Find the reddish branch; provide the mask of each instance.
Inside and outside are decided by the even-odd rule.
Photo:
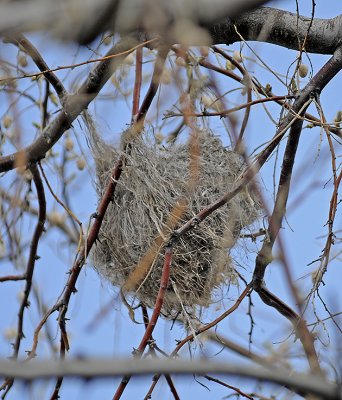
[[[243,148],[243,136],[249,119],[251,107],[250,103],[252,102],[252,89],[250,85],[246,85],[247,89],[247,106],[244,115],[239,134],[237,138],[234,150],[242,155],[244,151]],[[251,79],[246,69],[238,62],[232,57],[216,46],[211,46],[214,51],[222,56],[235,66],[240,72],[243,76],[243,78],[247,83],[247,80]],[[277,101],[281,101],[284,99],[280,99]],[[274,98],[275,96],[269,96]]]
[[[66,315],[72,293],[76,293],[76,283],[79,275],[89,253],[97,238],[106,211],[110,202],[112,201],[117,182],[120,178],[125,157],[121,156],[112,172],[111,178],[108,183],[100,202],[96,213],[94,217],[94,222],[90,230],[85,244],[81,249],[77,258],[70,272],[69,278],[66,284],[63,296],[55,305],[48,310],[39,324],[35,331],[33,346],[29,354],[29,358],[34,357],[38,343],[39,332],[51,314],[59,309],[59,315],[58,319],[61,332],[61,356],[64,352],[69,350],[69,346],[66,328]],[[160,80],[153,81],[153,90],[149,90],[144,100],[144,112],[140,109],[139,114],[144,118],[158,88]],[[57,382],[52,398],[57,398],[63,379],[61,376]],[[160,72],[161,65],[155,68],[154,79],[160,78],[161,70]],[[153,330],[155,321],[153,315],[150,322]],[[108,72],[102,71],[102,74],[107,76]],[[164,63],[167,52],[163,59],[162,66]],[[159,56],[157,61],[161,62]],[[111,65],[108,63],[107,68]]]
[[[195,337],[204,332],[214,327],[220,322],[235,311],[240,305],[243,300],[248,294],[253,286],[249,283],[244,290],[238,298],[232,307],[231,307],[216,319],[200,328],[193,334],[188,335],[187,337],[178,343],[178,344],[171,354],[170,357],[175,357],[183,346],[190,341],[192,341]]]
[[[339,71],[342,67],[342,48],[338,48],[333,56],[308,83],[294,102],[289,113],[281,121],[274,137],[266,147],[260,154],[252,165],[248,166],[235,183],[235,187],[220,199],[203,209],[181,227],[174,232],[176,238],[178,238],[193,228],[220,207],[227,203],[233,198],[250,182],[278,145],[288,129],[293,125],[292,131],[299,135],[297,131],[299,126],[301,127],[303,122],[300,117],[297,121],[297,116],[304,112],[309,102],[311,96],[321,92],[322,90]],[[299,330],[302,335],[302,342],[312,368],[316,371],[320,370],[311,336],[308,331],[306,325],[300,320]],[[193,335],[190,335],[180,343],[172,354],[176,354],[184,344],[193,339]],[[286,271],[288,275],[288,280],[292,288],[293,294],[297,297],[298,295],[290,278],[289,271]],[[246,296],[251,288],[248,285],[243,294]],[[278,304],[283,305],[282,302],[278,303],[274,295],[273,301]],[[214,321],[207,329],[218,323]],[[263,295],[268,290],[264,288]],[[290,142],[293,147],[294,143]],[[276,210],[277,218],[279,217]],[[254,279],[254,282],[259,280]],[[280,206],[280,199],[278,203]],[[259,285],[254,283],[257,287]]]
[[[235,311],[239,306],[243,300],[248,294],[252,288],[252,284],[248,284],[244,290],[238,298],[232,307],[231,307],[220,316],[211,322],[198,329],[195,334],[191,334],[178,343],[178,344],[171,354],[170,358],[176,357],[178,353],[183,346],[189,342],[193,340],[199,335],[203,333],[216,326],[220,322]],[[153,384],[150,389],[151,393],[160,378],[161,374],[156,374],[153,378]]]
[[[180,399],[170,374],[164,374],[165,378],[169,386],[171,393],[172,393],[175,400],[179,400]],[[149,324],[149,319],[147,309],[143,304],[141,306],[143,315],[143,319],[145,327],[145,329],[147,329]],[[156,348],[157,347],[153,337],[151,334],[150,343],[149,345],[151,354],[153,357],[157,357]],[[151,398],[151,395],[157,382],[153,380],[152,384],[148,392],[145,397],[146,400]],[[168,357],[168,354],[167,354],[163,352],[164,356]]]
[[[133,122],[135,117],[138,113],[140,101],[140,97],[142,81],[142,68],[143,50],[144,49],[140,48],[136,50],[136,55],[135,76],[135,80],[133,92],[133,99],[132,116],[132,120]]]
[[[170,269],[172,258],[172,238],[170,242],[167,246],[165,252],[164,262],[160,284],[160,286],[152,315],[138,348],[134,352],[134,357],[140,358],[150,340],[160,314],[164,300],[166,290],[168,286],[169,279],[170,273]],[[119,400],[129,382],[131,377],[130,375],[126,375],[122,380],[114,395],[113,400]]]

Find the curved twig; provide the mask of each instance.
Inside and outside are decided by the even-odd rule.
[[[13,344],[13,350],[12,359],[16,359],[18,358],[21,341],[24,336],[23,328],[24,324],[24,316],[25,310],[29,305],[29,296],[31,291],[33,275],[36,261],[39,257],[37,253],[39,241],[44,231],[44,227],[46,216],[46,202],[43,184],[36,164],[33,164],[30,168],[33,178],[34,183],[36,188],[39,206],[38,219],[36,227],[31,241],[30,250],[26,271],[24,275],[26,282],[22,300],[20,306],[18,313],[18,317],[17,332],[15,340]],[[7,388],[3,396],[4,398],[13,384],[13,378],[7,378],[5,382],[0,389]]]
[[[64,108],[50,124],[45,128],[40,136],[30,145],[19,152],[0,158],[0,172],[8,171],[16,167],[17,160],[25,161],[25,165],[38,161],[45,157],[46,152],[52,148],[52,147],[71,126],[74,120],[84,111],[97,95],[111,76],[115,69],[126,56],[128,51],[133,51],[136,41],[130,38],[126,38],[111,48],[105,57],[88,76],[86,80],[75,94],[69,96],[65,99]],[[138,45],[143,46],[144,44]]]

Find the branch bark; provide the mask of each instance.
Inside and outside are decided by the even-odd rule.
[[[305,52],[321,54],[333,54],[337,47],[341,44],[342,36],[342,14],[330,19],[321,19],[317,18],[313,19],[311,24],[311,18],[300,16],[290,12],[272,8],[265,7],[261,7],[255,10],[250,11],[234,19],[226,19],[219,23],[207,26],[211,34],[214,44],[231,44],[242,40],[238,33],[247,41],[256,41],[265,42],[295,50],[299,50],[299,43],[303,44],[306,36]]]
[[[152,0],[147,1],[137,0],[130,0],[123,2],[109,0],[85,1],[83,7],[79,8],[79,2],[75,0],[54,1],[30,0],[30,7],[22,7],[22,1],[17,0],[2,5],[0,17],[0,35],[12,35],[26,31],[45,30],[52,32],[60,38],[87,43],[106,30],[115,28],[115,32],[125,34],[140,31],[157,34],[168,39],[168,43],[176,43],[174,38],[175,24],[180,18],[188,20],[195,24],[199,24],[210,31],[214,44],[229,44],[242,40],[235,31],[234,24],[245,40],[262,41],[297,50],[299,43],[303,43],[307,34],[305,51],[320,54],[332,54],[341,42],[342,34],[342,15],[338,15],[334,18],[326,19],[314,19],[310,28],[311,18],[302,16],[286,11],[273,8],[260,7],[266,0],[232,0],[228,1],[218,0],[189,0],[169,5],[166,1]],[[145,18],[151,11],[160,17],[155,19]],[[199,45],[208,43],[193,43]]]
[[[342,392],[339,385],[316,376],[290,372],[280,367],[271,371],[260,366],[256,367],[236,365],[236,363],[221,363],[203,359],[194,361],[149,359],[138,360],[134,359],[96,358],[94,359],[76,359],[65,361],[43,361],[33,360],[29,363],[6,360],[0,360],[0,376],[6,376],[10,375],[17,379],[29,381],[37,379],[49,379],[57,376],[76,377],[83,379],[91,379],[107,377],[112,378],[116,376],[129,375],[139,376],[157,373],[166,374],[224,374],[256,379],[297,389],[308,394],[317,395],[327,400],[342,400]]]

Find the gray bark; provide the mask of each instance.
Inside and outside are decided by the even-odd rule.
[[[320,377],[298,373],[280,367],[272,368],[257,367],[215,362],[203,359],[194,361],[149,359],[140,360],[136,359],[105,359],[78,359],[63,361],[43,361],[31,360],[30,363],[0,360],[0,376],[10,376],[17,379],[30,380],[42,378],[49,379],[57,376],[85,378],[92,379],[102,377],[112,377],[126,375],[146,375],[155,373],[162,374],[197,374],[201,375],[215,373],[251,378],[287,386],[300,391],[304,394],[312,394],[326,400],[342,400],[341,388],[336,383],[330,382]]]
[[[241,40],[235,30],[234,25],[245,40],[266,42],[292,49],[299,49],[308,33],[305,51],[320,54],[332,54],[342,40],[342,14],[330,19],[314,19],[310,28],[310,18],[271,8],[260,7],[266,0],[175,0],[171,2],[167,0],[80,0],[17,0],[0,5],[0,35],[10,35],[27,31],[45,30],[55,35],[60,39],[75,40],[81,43],[86,43],[92,40],[98,35],[108,30],[123,34],[139,31],[145,31],[150,36],[155,34],[172,44],[180,41],[175,35],[175,25],[178,20],[188,21],[190,30],[192,25],[199,25],[209,30],[214,44],[230,44]],[[208,44],[199,42],[193,45]]]
[[[235,19],[226,19],[222,22],[212,25],[208,25],[214,43],[219,43],[230,44],[241,40],[240,36],[235,32],[234,24],[237,30],[246,41],[255,41],[266,42],[296,50],[303,44],[305,36],[308,35],[305,47],[305,50],[310,53],[325,54],[332,54],[342,41],[342,14],[330,19],[321,19],[315,18],[310,28],[311,18],[301,16],[285,11],[266,7],[262,7],[246,13]]]

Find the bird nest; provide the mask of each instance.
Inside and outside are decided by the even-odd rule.
[[[124,289],[149,307],[153,307],[158,293],[164,260],[165,246],[173,231],[232,188],[235,179],[241,172],[244,165],[238,154],[224,147],[219,139],[207,131],[199,131],[196,140],[199,145],[198,155],[191,155],[190,144],[175,144],[164,147],[157,144],[146,134],[135,139],[125,157],[122,173],[116,187],[114,197],[105,214],[97,242],[92,253],[93,261],[97,271],[115,285]],[[193,310],[198,306],[209,306],[213,301],[213,292],[223,284],[235,281],[235,272],[229,256],[229,251],[235,244],[242,229],[253,223],[259,217],[259,204],[252,192],[246,189],[177,240],[174,245],[169,283],[167,287],[162,310],[164,316],[171,318],[186,310]],[[98,196],[101,197],[110,178],[113,166],[121,154],[119,150],[104,143],[98,138],[92,140],[92,150],[96,165]],[[185,198],[186,207],[173,224],[170,223],[170,216]],[[136,282],[127,286],[127,281],[140,268],[143,273]],[[196,182],[194,182],[190,166],[194,158],[198,168]]]

